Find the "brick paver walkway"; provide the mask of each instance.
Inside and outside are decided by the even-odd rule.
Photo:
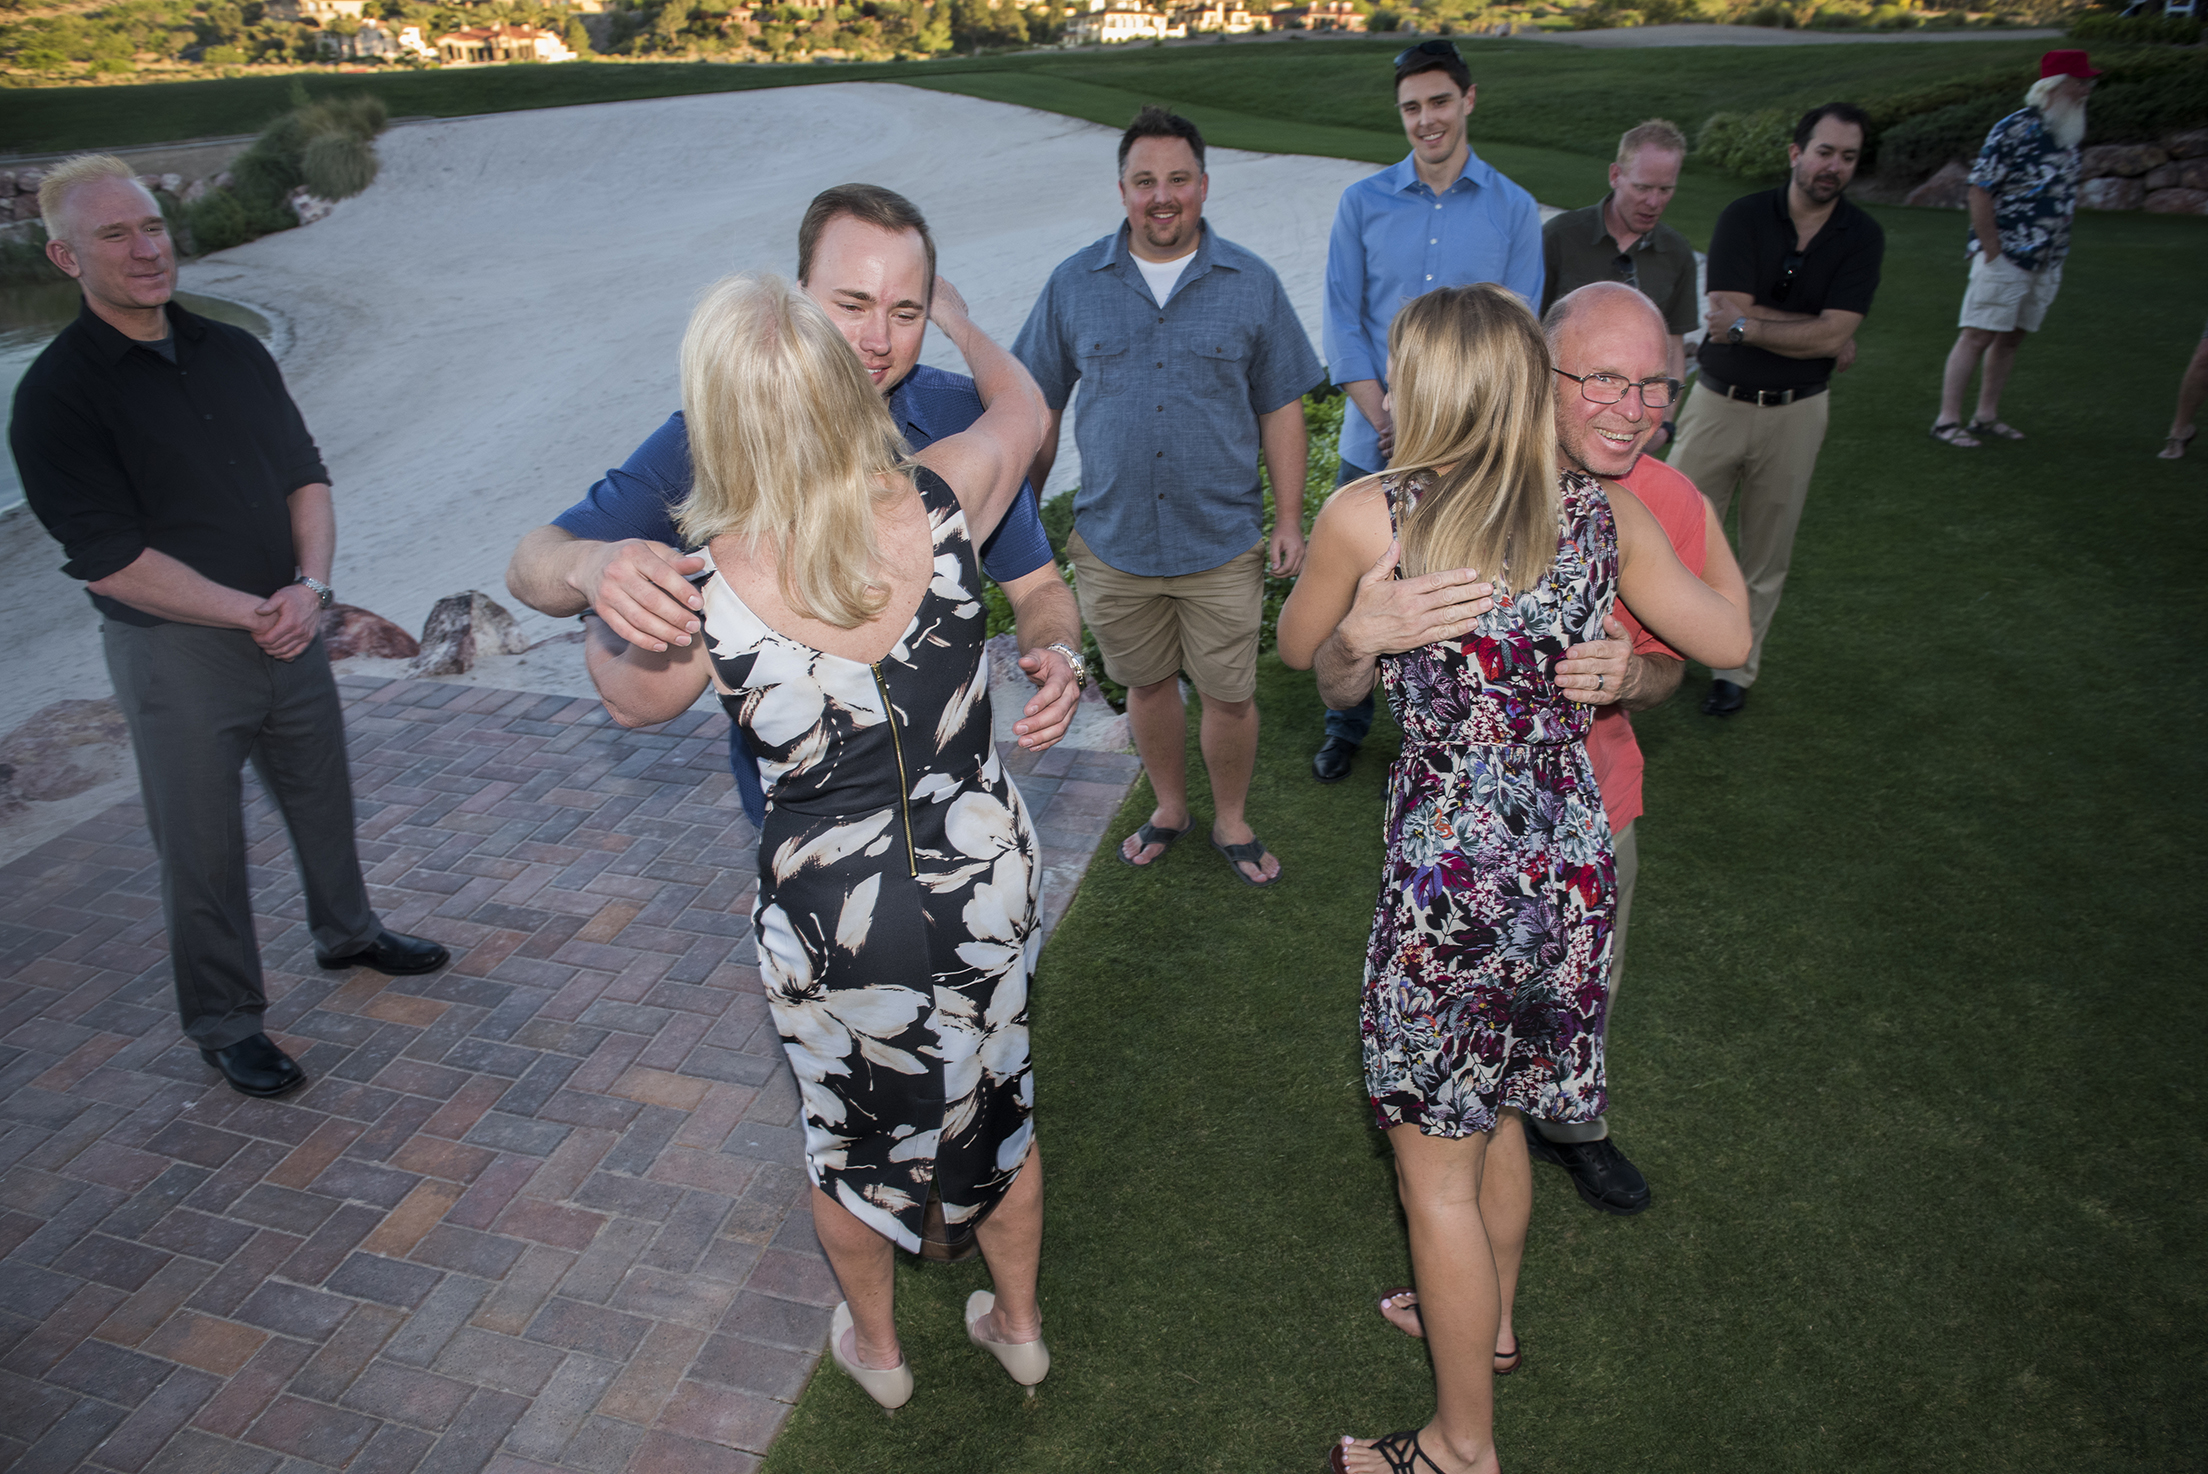
[[[364,864],[387,924],[451,944],[455,964],[425,979],[316,969],[285,836],[266,798],[249,789],[248,823],[274,1034],[313,1077],[298,1095],[268,1103],[232,1093],[178,1036],[153,862],[137,805],[123,805],[0,870],[0,1470],[268,1474],[572,1470],[709,1473],[754,1469],[815,1363],[836,1294],[806,1212],[796,1093],[760,995],[749,931],[755,837],[729,790],[722,716],[696,712],[651,733],[621,733],[591,703],[440,683],[345,681]],[[1012,762],[1042,828],[1053,924],[1135,769],[1133,757],[1061,751]]]

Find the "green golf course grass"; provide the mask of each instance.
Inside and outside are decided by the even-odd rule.
[[[2188,636],[2200,619],[2207,458],[2155,460],[2180,372],[2208,315],[2201,220],[2085,215],[2056,310],[2023,355],[2002,412],[2032,438],[1963,453],[1927,438],[1963,278],[1961,215],[1888,207],[1885,284],[1844,379],[1763,676],[1744,715],[1722,723],[1694,710],[1701,683],[1636,723],[1649,758],[1640,886],[1612,1058],[1615,1137],[1652,1180],[1655,1208],[1628,1220],[1593,1213],[1544,1165],[1518,1307],[1527,1368],[1500,1385],[1497,1430],[1508,1471],[2171,1470],[2195,1463],[2208,1362],[2201,1330],[2203,980],[2186,917],[2199,914],[2200,679]],[[1259,692],[1265,732],[1250,814],[1287,870],[1279,891],[1246,889],[1195,835],[1149,872],[1098,859],[1038,970],[1032,1012],[1049,1210],[1042,1293],[1055,1370],[1030,1399],[963,1338],[959,1311],[983,1267],[903,1264],[898,1313],[919,1393],[890,1417],[824,1362],[765,1466],[770,1473],[1318,1470],[1330,1439],[1420,1424],[1432,1409],[1425,1351],[1380,1320],[1374,1300],[1409,1274],[1389,1160],[1362,1101],[1355,1014],[1393,730],[1384,717],[1348,783],[1321,788],[1308,775],[1322,712],[1308,678],[1267,658]],[[1536,187],[1545,199],[1596,196],[1600,158],[1540,150],[1577,188]],[[1679,222],[1697,239],[1735,187],[1712,178]],[[1140,783],[1112,834],[1148,813]],[[1209,816],[1191,727],[1198,818]],[[1659,73],[1684,53],[1640,54]]]

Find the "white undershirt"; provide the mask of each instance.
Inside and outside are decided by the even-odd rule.
[[[1155,300],[1161,308],[1165,305],[1177,282],[1192,260],[1195,253],[1193,249],[1184,256],[1168,262],[1154,263],[1137,256],[1131,256],[1149,287]]]

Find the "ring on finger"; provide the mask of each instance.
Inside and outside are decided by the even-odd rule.
[[[1605,689],[1606,673],[1598,673],[1597,680],[1597,690],[1601,691]]]

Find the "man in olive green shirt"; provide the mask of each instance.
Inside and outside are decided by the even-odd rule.
[[[1543,228],[1545,283],[1542,311],[1569,292],[1596,281],[1623,281],[1652,299],[1664,316],[1670,339],[1669,376],[1683,380],[1685,365],[1683,335],[1701,324],[1701,309],[1696,256],[1685,236],[1660,221],[1674,193],[1687,145],[1679,129],[1664,120],[1652,118],[1622,135],[1616,161],[1608,169],[1610,191],[1599,203],[1552,217]],[[1648,449],[1661,449],[1671,439],[1668,420]]]

